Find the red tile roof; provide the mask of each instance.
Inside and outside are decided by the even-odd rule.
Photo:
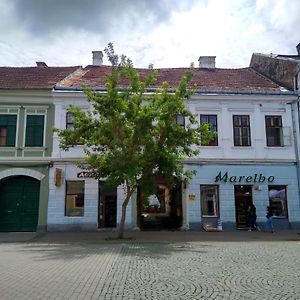
[[[0,89],[52,89],[55,85],[55,84],[63,79],[79,68],[77,65],[72,67],[0,67]]]
[[[280,92],[280,86],[251,68],[229,69],[214,69],[194,68],[194,75],[191,83],[196,85],[199,90],[217,90],[237,91],[241,90],[254,91],[267,91]],[[88,66],[67,79],[57,84],[56,88],[81,88],[83,85],[91,88],[105,88],[105,83],[106,77],[111,71],[111,66]],[[181,77],[189,69],[185,68],[163,68],[161,69],[157,69],[158,74],[156,83],[153,86],[153,88],[161,87],[164,81],[168,82],[171,88],[177,86]],[[148,71],[148,69],[139,69],[142,79]],[[121,82],[121,86],[126,86],[126,82]]]

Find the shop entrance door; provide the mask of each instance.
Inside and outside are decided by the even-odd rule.
[[[99,187],[99,204],[98,223],[98,227],[101,228],[112,228],[117,226],[117,190],[118,189],[105,186],[104,182],[100,182]]]
[[[246,229],[248,228],[247,223],[247,210],[249,206],[253,203],[252,196],[252,186],[250,185],[235,185],[234,187],[235,197],[235,201],[236,221],[236,225],[237,229]]]
[[[181,185],[178,183],[171,189],[167,186],[165,178],[161,177],[156,178],[157,184],[157,188],[155,193],[147,197],[144,194],[140,189],[138,189],[137,202],[137,217],[138,225],[141,230],[157,230],[168,229],[172,230],[180,228],[182,225],[182,196]]]

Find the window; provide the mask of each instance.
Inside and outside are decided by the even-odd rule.
[[[217,185],[202,185],[200,186],[201,198],[201,204],[202,216],[205,217],[218,217],[219,215],[219,190]]]
[[[200,124],[202,124],[206,123],[210,126],[210,130],[212,133],[216,133],[217,131],[217,115],[200,115]],[[209,143],[204,146],[218,146],[218,139],[216,135],[215,135],[213,139],[209,141]]]
[[[288,218],[287,209],[287,199],[286,186],[268,186],[269,198],[269,206],[271,207],[274,217]]]
[[[73,130],[74,128],[73,122],[74,116],[69,112],[67,112],[66,117],[66,129]]]
[[[42,147],[44,144],[44,115],[27,115],[26,124],[26,129],[25,146],[28,147]]]
[[[282,124],[282,120],[281,116],[266,116],[265,118],[266,130],[266,134],[267,146],[271,147],[275,147],[277,146],[282,147],[283,145],[283,135]]]
[[[77,217],[85,215],[84,214],[84,181],[66,181],[66,193],[65,212],[65,216],[73,217]]]
[[[176,114],[176,124],[177,124],[184,127],[185,125],[185,117],[182,115],[178,114],[177,116]]]
[[[250,127],[250,120],[249,115],[233,115],[233,128],[234,142],[234,146],[251,146]]]
[[[0,115],[0,147],[13,147],[15,146],[16,136],[16,131],[17,115],[8,115],[2,114],[4,115]]]

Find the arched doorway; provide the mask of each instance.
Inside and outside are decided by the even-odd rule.
[[[146,198],[139,188],[138,190],[137,201],[137,217],[138,225],[141,230],[145,230],[178,229],[182,226],[182,199],[181,186],[178,182],[173,188],[169,189],[164,178],[157,178],[157,189],[156,193]]]
[[[14,176],[0,180],[0,231],[36,231],[38,220],[39,201],[40,181],[34,178],[26,176]]]

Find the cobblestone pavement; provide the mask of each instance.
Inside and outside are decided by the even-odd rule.
[[[14,299],[145,299],[277,299],[300,299],[300,242],[295,241],[277,242],[263,242],[215,242],[165,243],[142,243],[136,242],[104,244],[52,244],[36,243],[0,244],[0,300]]]

